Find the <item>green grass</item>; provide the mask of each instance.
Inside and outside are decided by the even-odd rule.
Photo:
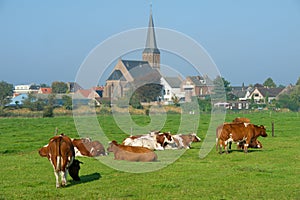
[[[266,125],[269,136],[265,138],[259,138],[264,148],[260,150],[252,150],[247,154],[235,150],[227,155],[219,155],[214,148],[204,159],[200,159],[198,155],[202,143],[194,143],[192,149],[188,150],[175,162],[157,171],[145,173],[128,173],[113,169],[93,158],[78,158],[84,162],[80,172],[81,182],[74,182],[68,177],[69,184],[66,188],[56,189],[53,169],[48,160],[39,156],[37,150],[47,142],[52,137],[56,127],[61,131],[72,137],[78,137],[73,117],[41,118],[0,118],[0,161],[1,165],[0,174],[1,179],[0,192],[0,199],[300,199],[300,193],[300,144],[300,118],[297,113],[275,113],[263,112],[244,114],[234,113],[226,115],[226,121],[230,121],[237,116],[249,117],[253,123]],[[98,119],[103,130],[110,140],[114,139],[120,142],[126,135],[119,129],[111,116],[100,116]],[[179,115],[168,115],[167,121],[164,126],[163,131],[178,131]],[[205,135],[210,121],[210,115],[200,115],[198,134],[202,139]],[[135,123],[147,125],[151,120],[146,116],[133,116]],[[117,165],[126,165],[126,161],[114,161],[112,154],[107,157],[100,157],[99,160],[113,162]],[[168,158],[168,151],[158,152],[159,158],[163,159]],[[271,121],[275,122],[275,137],[271,137]]]

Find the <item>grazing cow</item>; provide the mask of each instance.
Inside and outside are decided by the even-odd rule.
[[[253,141],[257,140],[258,136],[267,137],[267,135],[265,127],[261,125],[261,126],[254,125],[252,124],[248,124],[247,126],[242,123],[226,123],[219,126],[216,131],[217,141],[218,143],[219,141],[219,150],[221,154],[222,152],[222,147],[224,147],[227,154],[228,152],[227,144],[231,142],[239,142],[245,140],[244,148],[244,152],[247,153],[249,144]]]
[[[74,148],[71,139],[67,136],[63,134],[57,136],[55,136],[50,139],[49,143],[40,149],[39,152],[40,156],[45,157],[47,157],[51,163],[54,169],[54,173],[56,178],[56,187],[65,186],[67,182],[66,178],[68,170],[69,168],[70,170],[70,176],[76,178],[73,180],[80,180],[78,176],[79,168],[79,164],[76,160],[74,164],[73,164],[75,156]],[[61,185],[59,182],[59,176],[61,176]]]
[[[124,139],[122,143],[123,145],[132,146],[144,147],[148,148],[152,150],[164,150],[164,148],[166,145],[174,142],[172,135],[170,133],[152,132],[151,133],[144,135],[139,135],[131,136],[127,138]]]
[[[186,149],[190,149],[191,147],[191,143],[194,142],[199,142],[202,140],[194,133],[185,135],[182,134],[172,135],[174,142],[175,143],[169,144],[164,148],[169,149],[182,149],[182,148]]]
[[[106,154],[104,146],[98,141],[91,141],[91,139],[87,138],[84,138],[80,139],[73,139],[72,142],[74,146],[75,154],[75,156],[86,156],[90,157],[99,156],[105,156]]]
[[[107,149],[108,152],[113,152],[114,154],[114,159],[117,160],[123,160],[141,162],[148,162],[157,161],[157,155],[151,150],[147,148],[143,147],[127,146],[119,144],[118,145],[116,141],[112,141]]]

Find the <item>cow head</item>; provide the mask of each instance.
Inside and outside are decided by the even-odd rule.
[[[267,137],[266,128],[262,125],[258,127],[260,132],[260,135],[263,137]]]
[[[42,157],[47,157],[48,155],[48,144],[43,147],[39,149],[39,155]]]
[[[70,176],[74,179],[72,180],[79,181],[80,181],[79,175],[80,165],[81,164],[82,164],[84,163],[76,159],[74,159],[72,163],[69,167],[69,172]]]
[[[113,141],[109,143],[109,145],[107,149],[108,152],[112,152],[115,151],[115,150],[118,145],[116,141],[114,139]]]
[[[190,135],[192,138],[192,142],[199,142],[202,140],[194,133],[190,134]]]

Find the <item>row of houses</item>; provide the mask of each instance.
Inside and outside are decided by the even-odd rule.
[[[177,77],[161,77],[160,82],[162,86],[162,95],[160,99],[162,103],[166,105],[173,104],[173,97],[177,97],[182,103],[191,101],[192,97],[204,98],[211,95],[213,93],[214,85],[212,80],[207,77],[195,76],[189,76],[184,79],[179,76]],[[234,96],[233,100],[225,102],[216,103],[215,106],[221,107],[225,107],[229,109],[250,109],[250,103],[261,104],[271,103],[272,101],[277,99],[281,94],[290,92],[293,88],[292,84],[286,87],[269,88],[259,84],[255,84],[254,86],[234,86],[229,94]],[[100,105],[105,93],[105,87],[101,86],[93,87],[89,89],[84,89],[76,83],[72,82],[66,84],[71,87],[76,85],[76,89],[69,88],[68,91],[72,91],[65,94],[56,94],[57,100],[62,99],[62,96],[66,95],[72,98],[74,96],[78,99],[85,99],[95,101],[96,105]],[[48,87],[40,87],[39,85],[31,84],[26,85],[15,85],[14,95],[11,102],[8,106],[22,105],[22,101],[27,98],[29,93],[35,94],[37,98],[46,99],[50,93],[52,95],[52,88]]]

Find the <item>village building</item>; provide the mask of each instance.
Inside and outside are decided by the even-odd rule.
[[[109,76],[106,82],[104,89],[103,97],[111,99],[112,97],[119,98],[124,96],[133,89],[135,89],[143,85],[143,84],[152,83],[160,84],[160,80],[161,76],[159,70],[160,72],[160,52],[157,47],[152,12],[150,12],[150,15],[148,28],[145,48],[142,54],[142,60],[127,60],[119,59],[112,72]]]
[[[37,93],[38,93],[38,92],[40,88],[40,86],[35,84],[25,84],[21,85],[16,85],[14,88],[14,92],[13,90],[14,96],[18,96],[20,94]]]
[[[249,97],[249,99],[253,99],[254,101],[254,103],[261,104],[270,103],[277,98],[280,93],[285,89],[283,88],[278,87],[276,88],[270,88],[258,85],[259,86],[256,86],[252,92]]]
[[[180,102],[185,100],[185,94],[182,90],[181,86],[183,82],[183,79],[179,76],[177,77],[161,77],[161,84],[163,87],[163,96],[162,101],[164,101],[166,105],[167,104],[172,104],[173,102],[173,98],[178,98]]]

